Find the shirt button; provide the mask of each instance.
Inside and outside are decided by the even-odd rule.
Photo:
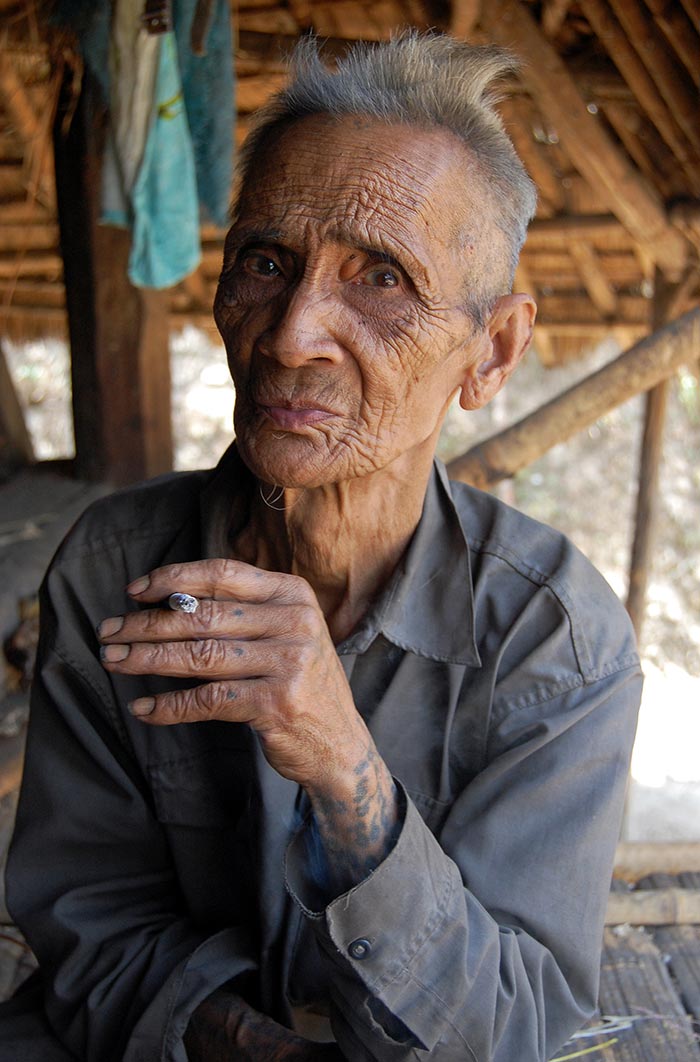
[[[366,938],[358,938],[349,944],[347,951],[351,957],[356,960],[361,960],[366,958],[371,952],[371,944]]]

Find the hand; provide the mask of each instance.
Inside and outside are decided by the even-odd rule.
[[[336,1044],[318,1044],[304,1039],[248,1005],[240,996],[220,988],[202,1002],[194,1012],[184,1037],[189,1062],[343,1062],[344,1058]]]
[[[356,707],[322,613],[311,587],[301,577],[265,571],[234,560],[209,560],[159,568],[129,586],[129,592],[139,603],[160,604],[174,592],[184,592],[200,599],[195,613],[174,612],[162,607],[109,618],[99,626],[103,663],[107,671],[124,674],[149,674],[206,680],[199,686],[138,699],[129,707],[145,724],[162,725],[213,720],[247,723],[257,731],[267,760],[279,773],[303,786],[308,793],[328,865],[320,879],[330,898],[358,883],[385,858],[397,835],[399,814],[394,783]]]
[[[351,775],[372,742],[357,709],[315,595],[307,583],[296,576],[267,572],[233,560],[212,560],[165,567],[151,572],[146,585],[140,589],[143,579],[131,584],[131,594],[139,603],[160,604],[175,590],[195,595],[201,603],[194,614],[175,612],[165,607],[104,620],[99,629],[104,665],[108,671],[126,674],[149,674],[200,679],[202,685],[135,701],[131,710],[146,724],[161,725],[217,719],[248,723],[259,733],[266,758],[279,773],[308,787],[325,788],[337,775]]]

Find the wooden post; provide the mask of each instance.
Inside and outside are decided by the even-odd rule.
[[[168,336],[168,293],[134,288],[126,277],[130,242],[127,232],[98,224],[103,113],[94,81],[86,71],[80,98],[66,130],[64,126],[73,104],[68,83],[60,101],[54,131],[57,195],[72,364],[73,410],[76,450],[75,475],[122,485],[167,471],[172,467],[172,440],[170,420],[170,378]]]
[[[645,416],[639,467],[639,480],[627,599],[626,606],[638,637],[640,639],[646,604],[646,596],[659,503],[659,477],[663,451],[663,439],[670,377],[658,382],[646,395]],[[658,269],[656,273],[652,328],[655,332],[674,315],[677,296],[683,284],[668,284]]]

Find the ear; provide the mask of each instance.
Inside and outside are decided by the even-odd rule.
[[[531,296],[521,293],[502,296],[498,299],[481,339],[477,355],[468,367],[461,386],[460,404],[464,410],[474,410],[486,405],[498,392],[516,368],[531,342],[537,308]]]

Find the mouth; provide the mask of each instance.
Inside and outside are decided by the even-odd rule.
[[[258,409],[278,430],[289,431],[297,430],[329,420],[337,416],[333,412],[322,407],[309,403],[300,402],[281,405],[268,404],[264,402],[257,402]]]

